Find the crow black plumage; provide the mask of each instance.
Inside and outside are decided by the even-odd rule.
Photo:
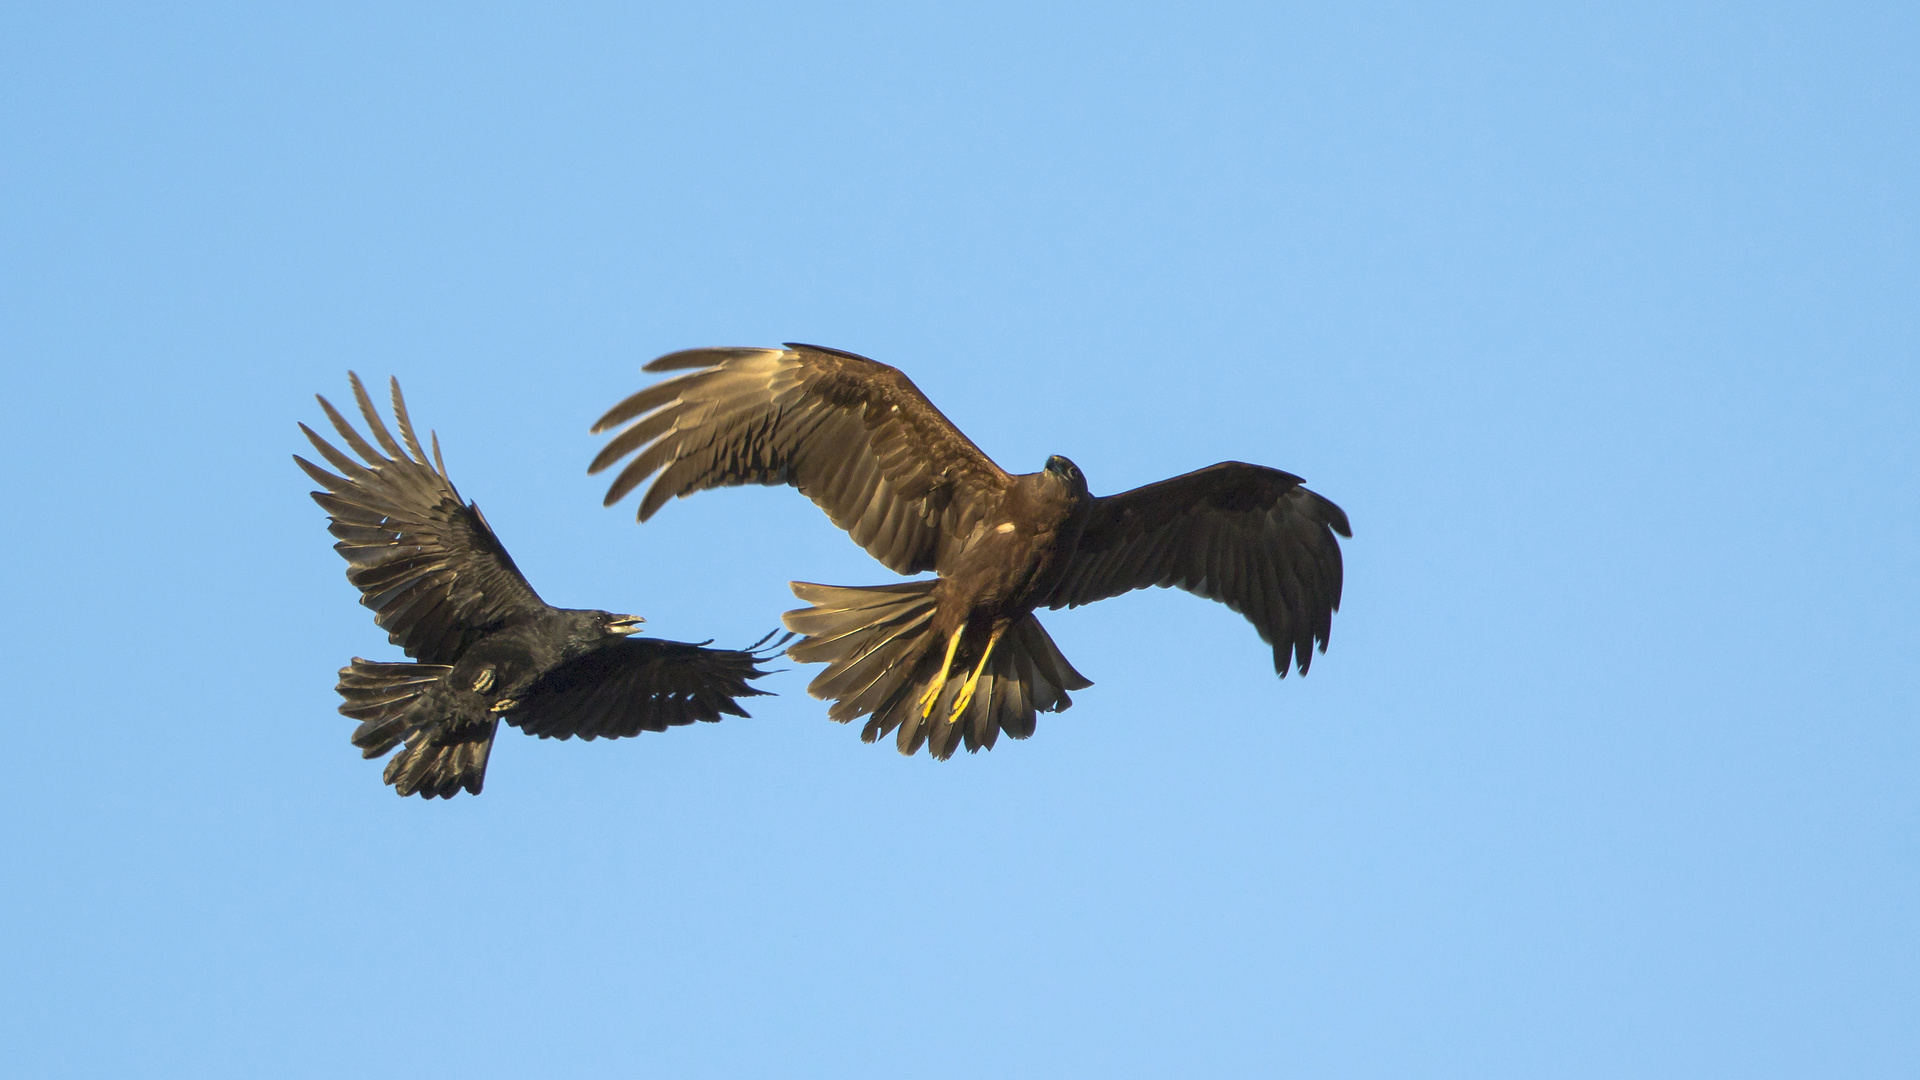
[[[786,349],[708,348],[671,353],[645,365],[648,372],[696,369],[631,395],[599,420],[596,433],[621,427],[589,467],[596,473],[633,454],[607,491],[609,506],[658,473],[640,501],[638,519],[648,520],[669,498],[723,486],[792,484],[875,557],[898,574],[937,571],[939,578],[859,589],[795,582],[792,589],[809,607],[786,613],[786,626],[804,637],[787,652],[796,660],[829,664],[808,688],[838,721],[871,715],[862,735],[869,742],[893,731],[902,754],[925,745],[935,757],[992,746],[1000,730],[1021,739],[1034,731],[1036,713],[1070,707],[1069,691],[1092,685],[1064,659],[1032,613],[1039,607],[1071,607],[1148,586],[1177,587],[1224,603],[1247,618],[1273,650],[1276,672],[1307,671],[1315,646],[1324,651],[1343,585],[1339,536],[1352,535],[1344,512],[1289,473],[1230,461],[1116,495],[1095,498],[1074,463],[1056,455],[1036,474],[1010,475],[998,467],[894,368],[851,353],[791,343]]]
[[[406,744],[385,767],[384,778],[401,795],[450,798],[461,790],[479,794],[499,719],[543,738],[616,738],[729,715],[748,716],[735,699],[767,693],[752,687],[767,639],[744,651],[633,637],[640,617],[548,606],[527,583],[475,504],[464,502],[448,478],[436,435],[430,465],[411,423],[397,380],[391,386],[392,406],[404,446],[389,432],[358,377],[349,373],[354,395],[378,448],[368,443],[323,396],[317,400],[342,439],[362,460],[356,461],[301,423],[301,429],[338,476],[296,455],[299,466],[325,489],[311,494],[332,519],[329,529],[367,608],[412,662],[375,662],[356,657],[339,674],[340,712],[361,722],[351,740],[370,759]]]

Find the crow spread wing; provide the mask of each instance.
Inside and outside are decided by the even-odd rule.
[[[358,377],[350,374],[354,395],[379,449],[369,444],[323,396],[317,399],[343,440],[365,462],[357,461],[300,424],[317,451],[341,474],[335,475],[296,455],[295,460],[324,490],[311,495],[330,516],[336,551],[349,563],[348,578],[362,593],[362,603],[375,612],[376,621],[408,655],[429,663],[452,664],[471,643],[511,617],[547,611],[473,503],[464,503],[447,476],[435,436],[431,465],[414,431],[396,379],[392,383],[392,403],[405,448],[389,433]]]
[[[566,662],[546,673],[518,698],[518,704],[505,718],[526,733],[546,738],[619,738],[700,721],[719,721],[722,714],[748,716],[734,699],[769,693],[749,686],[748,681],[769,673],[756,666],[764,653],[708,648],[697,644],[651,639],[623,639]]]
[[[1306,673],[1315,643],[1325,651],[1333,611],[1339,608],[1342,586],[1342,557],[1335,535],[1351,536],[1346,515],[1331,502],[1302,486],[1300,478],[1279,470],[1236,462],[1227,462],[1094,501],[1086,527],[1059,582],[1041,602],[1051,608],[1077,606],[1149,586],[1175,587],[1221,602],[1245,616],[1273,648],[1276,669],[1284,678],[1291,658]]]
[[[710,348],[671,353],[645,365],[648,372],[701,369],[663,382],[628,397],[595,423],[595,433],[626,425],[595,458],[589,471],[597,473],[630,454],[639,453],[617,474],[605,500],[609,506],[658,473],[639,505],[638,518],[646,521],[668,498],[724,486],[790,484],[809,497],[876,559],[901,574],[937,569],[949,544],[973,531],[1011,479],[929,402],[905,375],[892,367],[852,354],[797,344],[784,349]]]

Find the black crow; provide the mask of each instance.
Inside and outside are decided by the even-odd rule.
[[[747,683],[767,673],[758,667],[767,639],[742,652],[673,641],[632,639],[641,617],[549,606],[531,589],[475,504],[464,502],[447,476],[436,434],[431,465],[414,431],[396,379],[391,402],[405,448],[390,434],[357,376],[349,373],[355,398],[379,449],[369,444],[323,396],[317,400],[345,443],[363,460],[356,461],[301,424],[301,429],[339,476],[295,455],[300,468],[325,489],[311,495],[329,515],[336,548],[377,623],[413,662],[377,662],[356,657],[339,674],[340,712],[361,722],[351,739],[371,759],[406,743],[382,774],[400,795],[450,798],[460,790],[479,794],[499,719],[543,738],[614,738],[745,713],[734,699],[764,694]]]
[[[896,369],[853,354],[798,343],[783,349],[711,348],[670,353],[646,365],[648,371],[700,370],[653,385],[615,406],[593,427],[597,433],[627,424],[591,463],[595,474],[632,453],[605,497],[609,506],[658,472],[638,507],[643,522],[672,497],[724,486],[790,484],[809,497],[873,556],[899,574],[937,571],[938,579],[862,588],[793,583],[795,595],[812,606],[787,613],[786,626],[804,637],[788,651],[795,660],[829,664],[808,688],[840,722],[871,714],[862,736],[869,742],[896,730],[899,751],[911,755],[925,742],[935,757],[992,746],[1000,730],[1021,739],[1034,731],[1036,713],[1069,707],[1068,691],[1092,685],[1065,660],[1031,612],[1083,604],[1147,586],[1174,586],[1226,604],[1253,622],[1283,677],[1292,660],[1304,675],[1316,643],[1323,652],[1343,588],[1339,536],[1351,536],[1345,513],[1288,472],[1230,461],[1110,497],[1093,497],[1080,470],[1065,457],[1050,457],[1040,472],[1011,476],[989,459]]]

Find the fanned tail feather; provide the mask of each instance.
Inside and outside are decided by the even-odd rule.
[[[453,668],[435,664],[375,662],[356,657],[339,674],[340,713],[362,722],[350,738],[366,759],[378,758],[405,742],[405,748],[387,763],[382,778],[401,795],[448,798],[462,790],[479,794],[498,721],[489,718],[477,723],[456,724],[446,702],[436,692]]]
[[[795,595],[812,606],[785,613],[783,623],[804,638],[786,653],[799,662],[823,662],[829,666],[807,688],[814,698],[834,701],[827,715],[840,723],[869,715],[861,737],[871,743],[892,732],[900,753],[910,755],[926,745],[932,757],[945,761],[963,742],[970,753],[994,746],[1000,731],[1021,740],[1035,731],[1037,713],[1061,711],[1072,705],[1067,691],[1092,685],[1064,659],[1039,623],[1030,613],[1011,625],[994,650],[966,713],[956,720],[952,708],[978,658],[963,648],[931,714],[923,717],[920,702],[938,672],[945,648],[930,629],[937,604],[934,580],[873,587],[839,587],[800,582],[790,583]]]
[[[498,724],[497,718],[483,723],[455,728],[438,727],[420,730],[408,738],[408,745],[388,762],[383,772],[383,780],[403,796],[418,794],[424,798],[450,798],[463,789],[476,796],[482,789],[485,771]]]

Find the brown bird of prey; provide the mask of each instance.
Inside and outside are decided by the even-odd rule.
[[[596,473],[633,453],[605,496],[609,506],[658,472],[639,505],[638,519],[647,521],[669,498],[723,486],[792,484],[878,560],[901,575],[935,570],[936,579],[860,588],[793,582],[794,593],[812,606],[785,615],[787,628],[804,636],[787,655],[829,665],[808,687],[839,722],[870,714],[862,736],[869,743],[892,731],[904,755],[926,743],[936,758],[992,746],[1000,730],[1020,739],[1033,733],[1036,713],[1069,707],[1068,691],[1092,685],[1069,664],[1033,615],[1034,609],[1076,606],[1149,586],[1174,586],[1223,603],[1253,622],[1283,678],[1292,661],[1304,675],[1316,642],[1323,652],[1343,585],[1340,536],[1351,536],[1345,513],[1288,472],[1230,461],[1113,496],[1093,497],[1080,470],[1064,456],[1050,457],[1040,472],[1016,475],[1003,471],[940,413],[900,371],[862,356],[793,343],[785,349],[707,348],[671,353],[644,366],[650,373],[697,369],[631,395],[597,421],[596,433],[623,426],[590,465]]]
[[[355,657],[339,674],[340,713],[362,721],[351,740],[370,759],[404,744],[386,766],[383,779],[401,795],[450,798],[462,789],[479,794],[499,719],[543,738],[616,738],[730,715],[747,716],[734,699],[764,694],[747,683],[763,674],[756,651],[721,650],[675,641],[631,639],[643,618],[600,611],[556,608],[545,604],[525,580],[475,504],[464,502],[447,476],[436,434],[430,465],[411,423],[397,380],[391,384],[392,404],[404,447],[390,434],[357,376],[350,374],[354,396],[379,449],[369,444],[323,396],[317,400],[341,437],[361,462],[299,425],[337,476],[296,455],[299,466],[324,489],[311,495],[329,515],[336,546],[375,621],[414,662],[375,662]]]

